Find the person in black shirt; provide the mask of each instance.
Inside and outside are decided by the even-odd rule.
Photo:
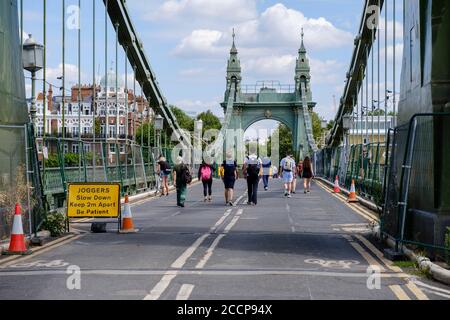
[[[159,158],[157,171],[158,173],[162,178],[162,195],[160,196],[164,196],[164,195],[168,196],[169,194],[168,178],[171,172],[171,168],[170,164],[166,161],[165,157],[161,155]]]

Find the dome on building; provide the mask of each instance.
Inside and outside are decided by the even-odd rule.
[[[110,69],[107,76],[108,78],[108,86],[111,88],[115,88],[116,82],[116,73],[111,69]],[[118,88],[124,88],[124,86],[125,86],[123,77],[119,75],[118,79]],[[104,74],[101,78],[100,84],[102,88],[105,88],[106,86],[106,77]]]

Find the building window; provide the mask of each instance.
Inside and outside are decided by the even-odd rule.
[[[84,149],[85,153],[89,153],[91,151],[91,147],[90,144],[84,144]]]
[[[121,154],[125,154],[125,145],[120,145],[120,152]]]
[[[116,152],[116,145],[114,144],[110,144],[109,146],[109,150],[111,154],[117,153]]]
[[[68,145],[66,142],[64,145],[64,153],[68,153],[69,149]]]
[[[113,124],[113,126],[110,126],[109,129],[109,135],[111,136],[115,136],[116,134],[116,128]]]
[[[79,145],[77,144],[73,144],[72,147],[72,153],[78,154],[79,152]]]

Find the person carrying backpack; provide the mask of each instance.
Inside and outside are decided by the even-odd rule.
[[[280,161],[280,174],[282,177],[284,181],[285,192],[284,193],[285,197],[291,198],[292,184],[294,177],[295,167],[296,165],[294,159],[288,155]]]
[[[212,200],[212,187],[213,179],[214,167],[204,161],[203,161],[198,171],[198,177],[199,181],[202,181],[203,187],[204,198],[204,202],[208,202],[207,201],[211,202]]]
[[[257,205],[257,195],[259,182],[263,172],[262,167],[262,162],[260,158],[254,153],[247,156],[244,162],[243,171],[244,176],[247,180],[248,192],[248,200],[247,205]]]
[[[192,181],[192,177],[190,173],[189,167],[185,164],[183,158],[179,156],[176,160],[176,164],[173,171],[173,180],[176,188],[177,194],[177,206],[181,207],[185,207],[185,203],[187,187]]]
[[[233,206],[233,197],[235,181],[238,179],[237,167],[237,163],[233,160],[232,153],[228,152],[226,156],[226,160],[224,160],[222,165],[219,170],[222,179],[224,183],[225,189],[225,197],[226,205]]]

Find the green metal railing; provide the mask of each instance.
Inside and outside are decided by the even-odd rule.
[[[355,183],[355,187],[360,195],[381,205],[382,201],[382,185],[384,177],[383,172],[385,161],[384,153],[386,146],[381,143],[372,143],[367,145],[360,144],[348,146],[348,151],[342,146],[333,149],[329,148],[323,149],[315,153],[316,175],[321,176],[329,181],[334,182],[336,176],[339,177],[340,184],[349,189],[353,180]]]
[[[49,158],[41,161],[41,172],[43,192],[51,207],[55,209],[63,205],[68,184],[74,182],[113,182],[120,183],[122,197],[126,194],[135,194],[151,190],[156,186],[158,178],[156,172],[157,165],[155,160],[158,156],[155,148],[144,147],[134,144],[99,142],[93,143],[73,139],[53,138],[47,137],[43,139],[43,144],[48,150]],[[171,150],[167,148],[162,148],[162,153],[173,167]],[[169,182],[173,182],[171,176]],[[95,164],[93,155],[95,153]]]

